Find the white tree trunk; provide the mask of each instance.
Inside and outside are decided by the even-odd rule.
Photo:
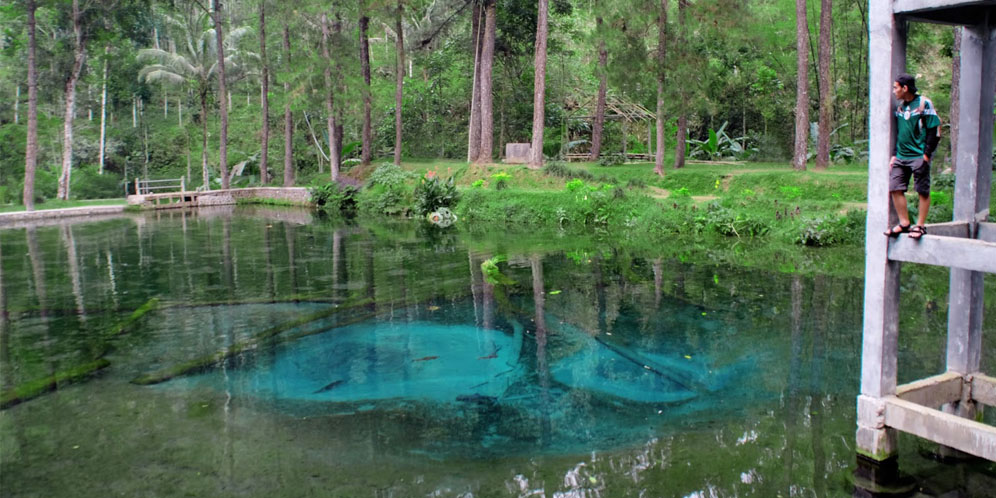
[[[20,89],[20,85],[17,85],[16,90],[14,106],[14,123],[17,124],[19,123],[19,109]]]
[[[108,63],[105,57],[103,71],[100,125],[99,154],[99,163],[98,174],[102,175],[104,171],[105,159],[106,133],[106,111]],[[105,50],[105,55],[109,50],[108,46]]]

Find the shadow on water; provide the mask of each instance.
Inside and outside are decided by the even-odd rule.
[[[177,211],[96,223],[0,231],[0,370],[4,392],[52,377],[51,392],[0,412],[0,460],[5,495],[96,496],[107,490],[125,494],[240,496],[285,495],[468,496],[637,496],[859,496],[853,443],[855,399],[860,372],[861,272],[842,272],[835,253],[736,245],[697,248],[683,242],[656,244],[546,233],[488,236],[409,223],[362,225],[314,219],[306,212],[273,208],[221,208],[194,212]],[[900,365],[904,378],[922,377],[943,369],[946,275],[913,269],[903,298],[916,313],[903,317]],[[925,442],[901,440],[900,468],[923,496],[985,496],[996,473],[991,463],[937,463]],[[60,377],[59,373],[99,359],[111,362],[99,375]],[[91,493],[73,485],[87,477],[109,486]],[[756,264],[755,251],[777,261],[766,268]],[[988,348],[984,364],[992,365],[994,348]]]

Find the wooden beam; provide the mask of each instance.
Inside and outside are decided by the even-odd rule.
[[[982,374],[974,374],[971,386],[972,392],[972,399],[978,402],[992,407],[996,407],[996,378],[987,376]]]
[[[902,400],[893,396],[885,399],[885,422],[888,426],[973,455],[996,462],[996,427],[991,426]]]
[[[927,235],[922,236],[919,240],[913,240],[905,234],[889,242],[888,256],[890,260],[950,267],[981,272],[996,273],[996,244],[973,239],[965,239]],[[878,237],[884,238],[880,233]]]
[[[928,407],[937,408],[944,404],[960,400],[963,386],[963,375],[953,372],[942,374],[923,379],[897,387],[896,396],[900,399]]]

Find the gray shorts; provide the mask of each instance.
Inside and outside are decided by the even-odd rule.
[[[910,160],[896,158],[890,170],[889,190],[907,192],[909,181],[911,174],[914,178],[914,188],[917,193],[925,195],[929,195],[930,191],[930,163],[921,158],[909,159]]]

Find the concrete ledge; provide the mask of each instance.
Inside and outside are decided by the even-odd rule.
[[[991,461],[996,461],[996,427],[991,426],[940,411],[894,397],[884,398],[886,405],[885,419],[888,426]]]
[[[309,205],[311,201],[310,193],[306,187],[259,187],[257,188],[247,188],[223,190],[172,192],[168,193],[137,195],[128,195],[128,204],[140,206],[144,209],[170,209],[205,206],[229,205],[236,204],[240,200],[267,199],[297,205]]]
[[[896,396],[903,400],[929,407],[939,407],[944,404],[960,400],[962,396],[963,382],[963,375],[953,372],[946,373],[923,379],[897,387]]]
[[[71,208],[54,209],[31,211],[25,211],[4,213],[0,213],[0,226],[5,227],[14,226],[22,224],[31,224],[38,221],[45,220],[79,217],[87,217],[113,215],[122,214],[125,210],[126,206],[122,205],[105,205],[101,206],[90,206]]]

